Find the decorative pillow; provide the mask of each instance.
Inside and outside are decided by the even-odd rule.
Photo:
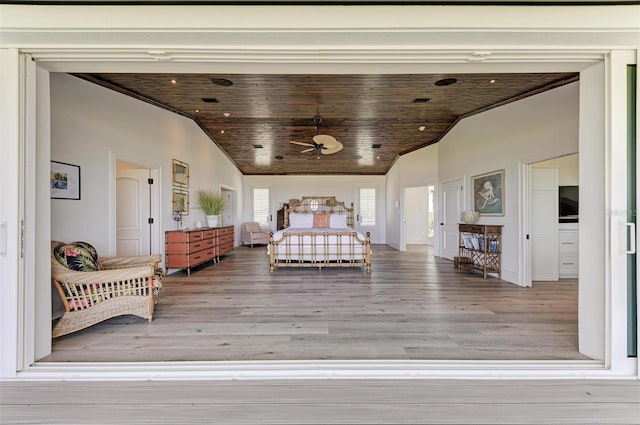
[[[347,224],[347,216],[342,214],[331,214],[330,217],[329,223],[329,227],[333,229],[343,229],[348,227]]]
[[[316,228],[329,228],[330,213],[320,213],[318,214],[314,214],[313,217],[313,227]]]
[[[60,263],[71,270],[80,271],[96,271],[100,270],[100,267],[96,250],[91,244],[79,241],[61,245],[54,250],[54,256]]]
[[[293,213],[289,213],[289,227],[294,228],[313,228],[313,214]]]

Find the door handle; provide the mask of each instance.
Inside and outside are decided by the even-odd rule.
[[[635,223],[627,223],[626,225],[628,230],[631,230],[628,234],[628,241],[629,249],[625,252],[628,254],[635,254],[636,252],[636,227]]]

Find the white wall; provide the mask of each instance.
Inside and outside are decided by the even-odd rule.
[[[579,185],[579,154],[572,154],[533,164],[533,167],[553,167],[558,169],[558,182],[559,186],[575,186]]]
[[[166,230],[177,229],[172,217],[172,159],[177,159],[188,164],[190,177],[188,190],[192,196],[196,189],[212,189],[217,191],[220,183],[242,191],[242,175],[220,150],[200,129],[194,121],[66,74],[51,73],[51,159],[81,166],[81,200],[51,200],[52,239],[65,241],[84,240],[95,245],[100,254],[114,255],[112,230],[107,224],[113,219],[112,192],[112,158],[114,157],[161,170],[162,228]],[[198,218],[204,223],[204,214],[195,208],[191,199],[189,215],[184,217],[183,227],[192,227]],[[241,197],[237,211],[242,211]]]
[[[397,249],[401,247],[402,217],[402,196],[404,188],[433,185],[437,187],[438,175],[438,159],[439,145],[435,144],[404,155],[400,157],[386,175],[386,194],[388,200],[386,207],[387,244]],[[433,209],[437,211],[437,206]]]
[[[519,216],[520,212],[518,182],[518,162],[531,163],[572,153],[578,152],[578,129],[579,83],[573,83],[464,119],[439,142],[439,181],[465,175],[464,209],[471,209],[470,177],[499,169],[505,169],[504,195],[506,203],[504,217],[480,217],[479,224],[503,224],[503,241],[502,278],[517,284],[519,268]]]
[[[272,209],[273,218],[271,230],[275,230],[276,205],[280,202],[284,203],[292,199],[298,199],[304,196],[335,196],[338,201],[343,201],[348,207],[352,202],[357,205],[357,193],[359,186],[374,186],[378,187],[377,196],[377,223],[376,230],[371,233],[372,243],[385,243],[385,207],[385,176],[369,176],[355,175],[333,176],[290,176],[244,176],[244,202],[245,208],[243,221],[252,221],[252,204],[251,199],[253,186],[270,187],[273,202]]]

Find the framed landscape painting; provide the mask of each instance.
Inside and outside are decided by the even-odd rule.
[[[505,171],[503,169],[471,177],[471,187],[473,191],[473,195],[474,211],[477,211],[480,215],[489,216],[505,216],[504,207],[505,207],[504,194],[504,183]]]
[[[50,170],[50,197],[53,199],[59,199],[80,200],[81,195],[80,190],[80,166],[55,161],[51,161]]]

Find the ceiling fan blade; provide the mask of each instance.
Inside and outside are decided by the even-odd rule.
[[[325,147],[321,150],[322,154],[327,155],[336,153],[342,150],[343,148],[342,142],[336,141],[336,145],[330,148],[327,148]]]
[[[304,142],[290,141],[290,143],[299,145],[304,146],[314,146],[313,144]]]
[[[305,153],[310,152],[316,149],[314,148],[311,148],[303,150],[299,153]]]
[[[325,147],[330,149],[337,145],[339,143],[333,136],[325,134],[319,134],[313,137],[313,141],[317,144],[321,144]]]

